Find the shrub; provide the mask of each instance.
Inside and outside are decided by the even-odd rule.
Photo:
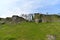
[[[6,38],[3,40],[18,40],[15,38]]]

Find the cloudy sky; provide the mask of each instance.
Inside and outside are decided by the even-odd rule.
[[[19,15],[24,13],[25,14],[38,12],[40,13],[40,12],[44,13],[48,12],[49,13],[60,13],[60,0],[0,0],[0,17],[5,17],[15,15]]]

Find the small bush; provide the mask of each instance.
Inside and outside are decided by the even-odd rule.
[[[16,40],[16,38],[5,38],[5,40]]]
[[[10,38],[7,40],[16,40],[16,38]]]
[[[0,22],[1,25],[2,23],[2,25],[6,23],[4,22]]]

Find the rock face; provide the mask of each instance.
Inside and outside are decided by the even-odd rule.
[[[4,18],[0,18],[0,24],[5,24],[5,19]]]
[[[16,23],[24,21],[27,21],[25,19],[16,15],[13,15],[12,18],[12,22]]]
[[[11,23],[12,22],[12,18],[10,17],[6,17],[5,20],[6,23]]]
[[[0,24],[11,23],[18,23],[26,21],[28,21],[22,17],[20,17],[17,15],[13,15],[12,17],[0,18]]]
[[[37,13],[35,13],[34,16],[35,23],[39,23],[41,19],[41,14]]]
[[[35,19],[35,23],[39,23],[39,19]]]
[[[47,40],[56,40],[56,36],[54,35],[47,35]]]
[[[17,23],[18,21],[19,16],[15,15],[13,15],[12,18],[12,22],[13,22]]]
[[[43,23],[46,22],[60,22],[60,15],[51,15],[43,14],[35,13],[34,16],[34,20],[36,23],[43,22]],[[40,20],[41,20],[41,21],[40,22]]]
[[[25,21],[28,22],[26,21],[30,22],[28,21],[32,22],[30,21],[37,23],[43,22],[41,23],[50,22],[60,22],[60,15],[49,15],[37,13],[33,14],[29,14],[27,17],[26,15],[23,17],[19,17],[18,15],[14,15],[11,17],[4,18],[0,18],[0,22],[1,24],[4,20],[5,23],[17,23]],[[27,19],[24,18],[25,16],[26,18]]]

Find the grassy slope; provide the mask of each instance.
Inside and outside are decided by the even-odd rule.
[[[10,38],[16,38],[16,40],[45,40],[47,34],[52,34],[57,36],[57,40],[60,40],[60,23],[41,23],[37,24],[33,23],[22,23],[20,24],[15,24],[17,25],[13,24],[8,24],[0,25],[0,40],[6,40]]]

